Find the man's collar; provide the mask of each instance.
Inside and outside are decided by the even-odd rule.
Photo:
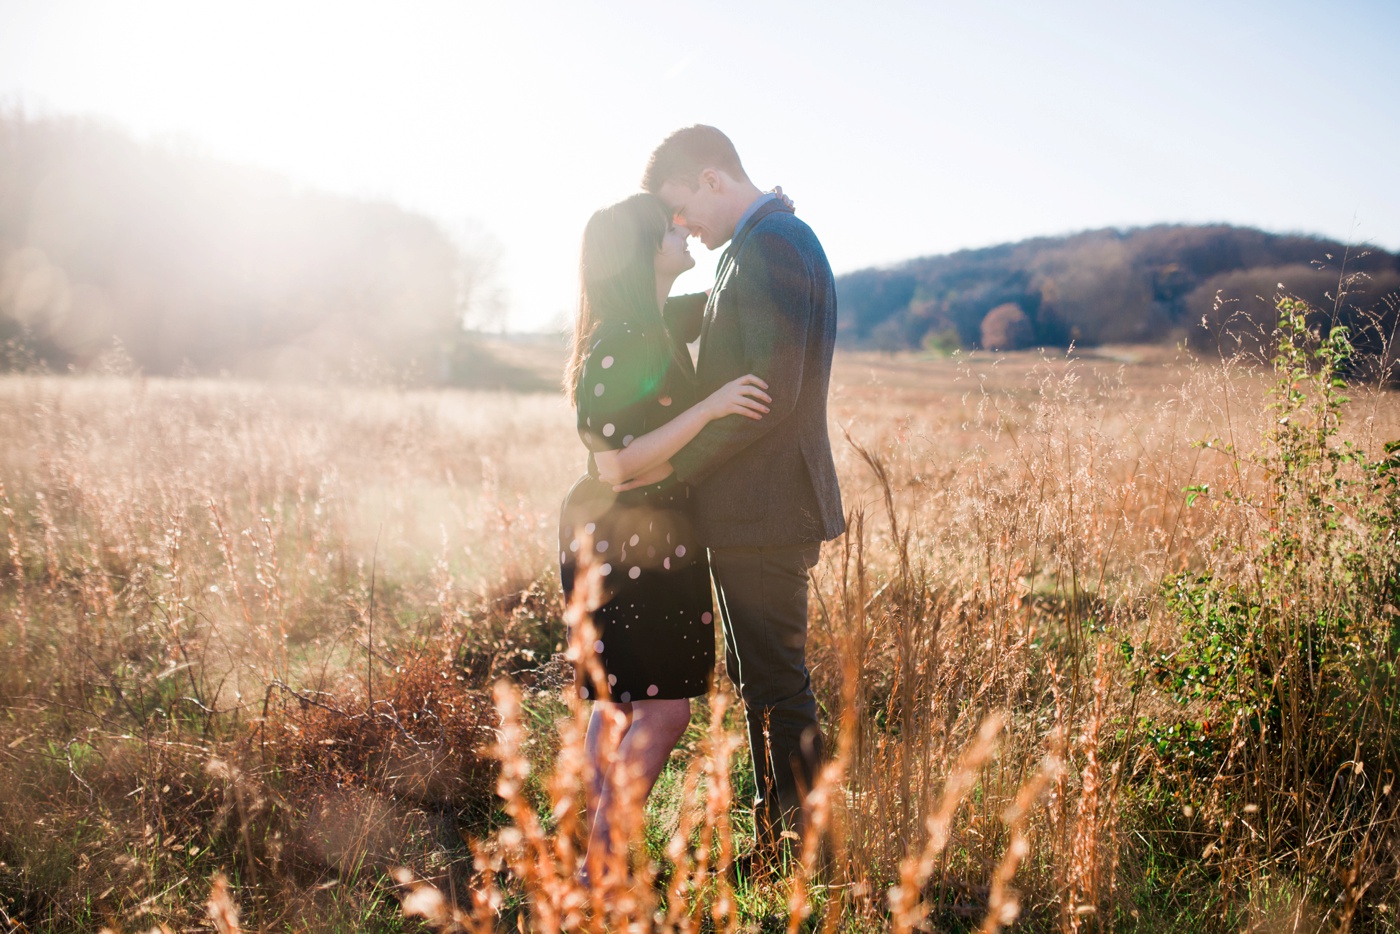
[[[721,266],[727,257],[737,255],[742,243],[759,221],[771,214],[781,212],[792,214],[794,210],[772,193],[766,193],[753,203],[742,218],[721,259]]]
[[[770,191],[762,194],[753,201],[741,216],[736,224],[733,239],[737,239],[746,226],[751,222],[762,206],[776,199],[776,195]]]

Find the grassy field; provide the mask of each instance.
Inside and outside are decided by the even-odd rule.
[[[1340,401],[1315,347],[1281,369],[1200,363],[1167,349],[1123,347],[1072,356],[838,356],[831,402],[832,433],[851,531],[827,547],[815,574],[810,659],[835,757],[811,798],[823,838],[796,842],[787,872],[752,872],[740,858],[752,835],[741,806],[749,780],[727,682],[702,705],[650,804],[631,886],[594,905],[576,883],[580,708],[566,696],[565,628],[552,548],[558,503],[584,462],[570,412],[557,394],[377,391],[166,380],[0,376],[0,930],[192,930],[227,924],[236,905],[246,930],[558,929],[833,930],[1400,931],[1400,810],[1391,784],[1400,769],[1396,541],[1400,396],[1356,386]]]

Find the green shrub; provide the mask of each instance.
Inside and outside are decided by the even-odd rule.
[[[1396,667],[1400,647],[1400,442],[1389,442],[1376,454],[1339,437],[1346,387],[1340,376],[1353,353],[1345,327],[1324,334],[1308,328],[1309,307],[1291,298],[1279,298],[1274,375],[1265,427],[1257,450],[1242,454],[1233,444],[1209,442],[1232,459],[1234,483],[1219,492],[1189,487],[1190,501],[1204,493],[1230,515],[1212,544],[1209,571],[1172,577],[1163,583],[1164,602],[1180,624],[1180,643],[1145,660],[1148,674],[1182,713],[1176,722],[1144,722],[1146,736],[1191,796],[1216,800],[1222,852],[1249,839],[1227,815],[1260,814],[1248,823],[1261,849],[1311,870],[1350,864],[1381,845],[1396,799],[1389,791],[1400,768],[1400,684]]]

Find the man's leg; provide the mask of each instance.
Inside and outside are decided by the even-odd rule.
[[[784,828],[801,833],[801,801],[812,782],[822,756],[822,740],[806,662],[808,574],[819,554],[819,543],[799,546],[711,549],[711,565],[725,637],[727,669],[744,702],[756,784],[755,817],[761,844],[772,844]]]

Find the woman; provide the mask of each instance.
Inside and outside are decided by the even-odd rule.
[[[613,841],[609,818],[618,800],[643,803],[690,718],[690,698],[707,693],[714,664],[714,619],[704,544],[695,539],[690,520],[688,488],[672,476],[668,461],[710,421],[732,415],[760,419],[771,402],[764,383],[752,375],[735,380],[705,399],[696,399],[694,371],[686,347],[668,331],[661,312],[675,278],[695,264],[686,247],[687,231],[674,225],[664,205],[650,194],[639,194],[595,213],[585,229],[582,246],[580,307],[564,385],[576,409],[578,431],[589,452],[588,473],[571,488],[562,508],[560,535],[561,576],[566,599],[586,609],[593,633],[581,646],[578,631],[570,641],[583,655],[575,659],[580,697],[596,701],[586,736],[590,769],[588,803],[590,829],[586,869],[595,874],[605,870]],[[625,492],[613,492],[625,480],[644,483]]]

